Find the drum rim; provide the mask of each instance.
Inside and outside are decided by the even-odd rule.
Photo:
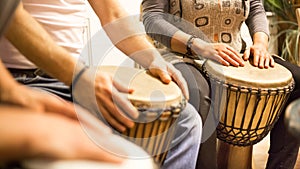
[[[183,95],[179,87],[175,82],[171,81],[169,85],[175,89],[177,90],[171,93],[174,94],[164,100],[151,100],[151,102],[150,103],[148,98],[146,99],[139,96],[133,97],[133,94],[128,94],[127,97],[130,102],[139,109],[141,110],[146,109],[148,109],[152,111],[156,111],[158,109],[165,109],[166,111],[170,111],[174,109],[175,108],[181,107],[186,104],[186,100]],[[110,69],[114,71],[120,69],[126,70],[130,70],[135,72],[134,76],[138,76],[140,74],[148,74],[147,70],[139,69],[130,67],[122,66],[106,65],[102,65],[104,66],[98,66],[97,71],[102,68],[106,69]],[[149,76],[153,77],[153,79],[157,78],[150,75]]]
[[[274,87],[270,88],[264,87],[253,87],[242,85],[235,84],[228,82],[224,80],[221,80],[210,74],[206,71],[205,70],[205,74],[209,80],[214,81],[223,86],[229,87],[230,85],[231,89],[236,88],[236,90],[241,90],[242,93],[244,89],[246,92],[250,91],[258,93],[263,93],[268,94],[272,92],[289,92],[293,91],[293,90],[295,86],[295,82],[293,78],[292,78],[290,83],[288,85],[281,87]]]
[[[258,84],[254,82],[256,81],[243,81],[239,79],[236,77],[232,77],[224,75],[222,76],[217,76],[222,73],[218,71],[215,71],[219,69],[214,69],[213,66],[217,66],[221,68],[223,65],[211,60],[207,60],[203,65],[203,71],[207,78],[212,78],[219,79],[219,81],[223,81],[226,84],[235,84],[235,86],[240,87],[248,87],[261,89],[274,88],[287,88],[285,87],[292,85],[290,84],[295,82],[291,73],[288,69],[283,66],[279,64],[275,63],[275,67],[279,67],[284,70],[285,70],[288,75],[289,73],[289,76],[285,77],[285,82],[282,81],[281,84],[279,81],[270,83],[264,83]],[[279,87],[269,86],[272,84],[276,84],[281,87]],[[211,73],[210,73],[211,70],[217,74]],[[246,63],[249,64],[249,61]],[[225,80],[221,80],[221,78],[223,79]],[[226,69],[225,65],[224,68]],[[257,69],[260,70],[262,69]],[[231,79],[231,83],[230,81]]]

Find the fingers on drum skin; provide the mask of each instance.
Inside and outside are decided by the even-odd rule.
[[[168,71],[169,70],[172,77],[182,91],[183,93],[183,94],[187,100],[189,100],[189,96],[188,87],[186,80],[184,79],[180,71],[178,70],[172,65],[172,67],[169,67]]]
[[[99,105],[100,111],[107,122],[113,127],[119,131],[123,131],[122,132],[126,130],[126,127],[131,127],[135,124],[133,122],[126,117],[124,115],[114,102],[111,100],[105,98],[100,104],[102,105],[100,107]]]
[[[231,51],[227,53],[229,56],[239,64],[239,66],[244,66],[244,64],[243,60],[240,56],[240,55],[237,51],[230,47],[226,48],[229,50],[227,51]]]
[[[275,62],[274,61],[273,57],[268,53],[265,54],[266,59],[265,68],[272,67],[274,67]]]
[[[106,110],[107,109],[101,106],[99,108],[102,115],[105,119],[111,126],[117,130],[122,132],[126,130],[126,127],[115,119],[113,116],[111,116],[110,112]]]
[[[275,66],[275,62],[273,57],[271,55],[270,58],[270,66],[273,67]]]
[[[243,55],[243,58],[246,62],[249,58],[250,54],[250,49],[246,49]]]
[[[225,66],[229,66],[230,64],[237,67],[238,65],[239,67],[239,63],[234,60],[227,54],[223,52],[220,52],[219,54],[223,61],[221,63],[223,62]]]
[[[151,74],[152,74],[157,77],[159,77],[162,81],[162,82],[167,84],[170,83],[171,79],[171,78],[168,72],[167,72],[162,69],[157,68],[154,68],[150,69]]]
[[[122,116],[128,120],[126,121],[130,121],[130,120],[126,115],[130,116],[130,117],[135,119],[136,118],[139,116],[139,112],[137,110],[131,103],[127,98],[119,94],[119,92],[115,89],[113,89],[112,92],[112,99],[113,103],[115,103],[118,108],[117,110],[123,110],[124,113],[127,113]]]
[[[171,80],[170,75],[164,71],[160,69],[155,68],[151,68],[153,69],[150,69],[150,73],[154,76],[159,78],[162,82],[168,84]]]
[[[219,63],[225,66],[229,66],[230,64],[226,61],[219,55],[213,55],[215,56],[210,56],[212,57],[208,58]]]
[[[264,68],[265,64],[266,58],[263,52],[257,51],[259,50],[254,50],[254,55],[256,59],[254,60],[257,60],[257,66],[260,68]]]
[[[269,68],[271,59],[270,55],[268,53],[260,52],[260,55],[256,56],[258,59],[258,67],[262,69],[263,68]]]
[[[263,65],[260,65],[265,68],[269,68],[270,60],[271,59],[265,59],[265,64]]]
[[[131,93],[135,90],[131,89],[130,89],[122,84],[122,83],[116,80],[115,81],[114,79],[113,84],[116,88],[118,91],[126,93]]]
[[[136,117],[138,113],[129,101],[125,101],[121,99],[122,97],[112,84],[112,80],[110,76],[103,76],[104,81],[102,83],[98,83],[98,85],[96,85],[96,95],[98,106],[105,119],[114,127],[117,129],[122,131],[125,130],[125,127],[131,127],[133,126],[133,122],[126,117],[125,116],[118,107],[118,105],[123,106],[124,106],[124,110],[134,117]]]
[[[227,46],[227,50],[232,51],[230,52],[234,53],[234,55],[238,57],[239,55],[239,53],[233,48],[229,46]]]
[[[231,65],[235,66],[239,66],[240,65],[239,60],[239,59],[235,54],[230,51],[227,50],[226,53],[223,54],[222,52],[223,56],[223,60],[224,59],[230,63]]]
[[[160,79],[165,83],[167,84],[171,82],[171,78],[170,75],[163,71],[161,71],[160,75]]]

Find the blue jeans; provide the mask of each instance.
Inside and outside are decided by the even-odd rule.
[[[211,92],[209,81],[200,69],[201,69],[199,64],[192,61],[191,59],[183,60],[183,56],[180,54],[172,52],[167,49],[161,49],[160,51],[164,59],[169,62],[173,64],[175,68],[179,70],[188,83],[189,94],[190,96],[189,102],[197,111],[201,118],[203,122],[201,145],[199,150],[196,169],[217,169],[217,141],[216,128],[219,121],[217,117],[217,112],[210,111],[211,100],[210,96]]]
[[[57,95],[62,98],[69,101],[73,101],[72,100],[70,92],[70,87],[66,86],[65,84],[61,82],[56,79],[52,78],[45,74],[44,76],[35,75],[33,72],[35,71],[33,70],[24,70],[24,72],[22,72],[22,69],[9,69],[12,75],[15,79],[17,81],[20,83],[33,88],[41,89],[50,93]]]
[[[200,147],[202,131],[202,122],[200,117],[195,109],[191,104],[187,104],[186,108],[182,111],[178,120],[175,136],[171,144],[171,148],[169,151],[165,161],[161,169],[195,169],[198,155],[198,151]]]
[[[202,122],[198,113],[192,105],[188,104],[187,105],[178,118],[177,123],[175,130],[175,135],[170,147],[172,147],[168,152],[167,156],[161,168],[168,169],[194,169],[197,161],[198,151],[200,147],[202,130]],[[12,74],[17,81],[21,83],[30,87],[38,88],[57,95],[67,100],[72,101],[70,92],[69,87],[55,79],[48,77],[35,76],[29,75],[20,71],[15,72],[11,71]]]

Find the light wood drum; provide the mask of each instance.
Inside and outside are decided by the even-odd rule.
[[[262,140],[269,132],[277,120],[288,97],[294,86],[294,81],[289,70],[276,63],[274,68],[264,69],[257,68],[248,62],[246,62],[244,67],[223,66],[215,62],[209,60],[204,63],[203,68],[211,83],[212,99],[212,111],[218,113],[219,123],[217,127],[217,136],[219,140],[218,164],[219,168],[241,169],[246,168],[251,168],[252,154],[252,145]]]
[[[128,94],[128,98],[138,110],[140,114],[138,119],[135,119],[135,126],[120,134],[123,137],[131,141],[144,148],[150,155],[154,156],[154,160],[159,164],[163,164],[165,158],[170,147],[170,145],[175,133],[175,125],[173,125],[182,110],[185,106],[186,102],[179,88],[176,83],[172,82],[168,84],[164,84],[158,79],[150,75],[147,71],[139,69],[126,67],[104,66],[100,66],[98,71],[106,72],[112,75],[112,77],[119,81],[124,85],[134,90],[134,93]]]

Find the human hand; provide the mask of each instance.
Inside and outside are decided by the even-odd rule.
[[[250,47],[251,48],[246,49],[243,55],[244,60],[248,60],[252,54],[253,58],[253,62],[254,66],[256,66],[260,68],[269,68],[269,66],[274,67],[275,63],[274,59],[272,57],[269,53],[267,49],[262,45],[258,44],[255,44]]]
[[[196,38],[193,43],[192,48],[192,49],[196,54],[200,55],[205,58],[209,59],[214,60],[226,66],[232,65],[235,66],[244,66],[244,62],[242,58],[240,56],[238,52],[233,49],[233,48],[226,44],[220,43],[209,43],[205,42],[198,38]]]
[[[68,118],[52,112],[42,113],[29,109],[10,106],[1,106],[0,107],[1,112],[0,125],[0,134],[6,137],[0,140],[1,149],[0,154],[1,159],[5,161],[26,159],[33,158],[68,159],[83,159],[118,163],[124,160],[111,152],[125,154],[126,154],[123,147],[115,140],[110,129],[98,120],[97,126],[97,130],[94,135],[98,138],[92,141],[87,135],[86,131],[92,127],[83,129],[78,120]],[[95,144],[95,140],[98,145]]]
[[[130,59],[131,57],[136,62],[146,69],[148,69],[151,74],[156,77],[160,78],[161,81],[167,84],[171,82],[171,80],[174,80],[180,88],[181,89],[184,96],[188,101],[189,97],[187,84],[180,71],[175,68],[172,64],[165,61],[160,54],[157,49],[153,48],[149,48],[149,49],[138,51],[130,55]]]
[[[22,85],[17,84],[15,85],[14,85],[10,88],[2,92],[1,93],[1,102],[25,108],[28,108],[36,111],[37,112],[50,112],[54,113],[63,114],[71,118],[77,118],[76,113],[72,104],[53,94],[40,90],[27,87]]]
[[[121,94],[121,92],[126,93],[130,93],[134,90],[127,88],[120,83],[115,79],[114,79],[109,75],[100,71],[97,71],[95,79],[95,93],[99,110],[102,114],[106,121],[116,129],[122,132],[126,130],[126,128],[131,128],[134,126],[134,122],[128,118],[128,116],[132,118],[137,118],[139,114],[137,110],[125,96]]]
[[[162,59],[158,59],[157,57],[151,64],[148,69],[152,75],[160,78],[162,82],[169,84],[172,79],[177,83],[177,84],[181,90],[184,96],[188,101],[189,97],[189,94],[187,84],[180,71],[175,68],[171,63],[169,63]]]
[[[101,124],[96,131],[86,131],[89,130],[94,130],[87,126],[81,126],[78,121],[68,119],[55,116],[44,117],[44,120],[41,120],[41,131],[32,138],[34,138],[33,142],[36,146],[37,154],[42,154],[48,158],[59,159],[64,159],[68,160],[73,159],[92,160],[115,163],[121,163],[124,159],[120,157],[115,153],[126,154],[124,148],[115,141],[117,140],[113,140],[112,133],[110,129],[102,123],[98,122]],[[47,140],[47,142],[42,143],[41,138]],[[87,127],[84,130],[83,127]],[[93,132],[91,136],[91,132]]]

